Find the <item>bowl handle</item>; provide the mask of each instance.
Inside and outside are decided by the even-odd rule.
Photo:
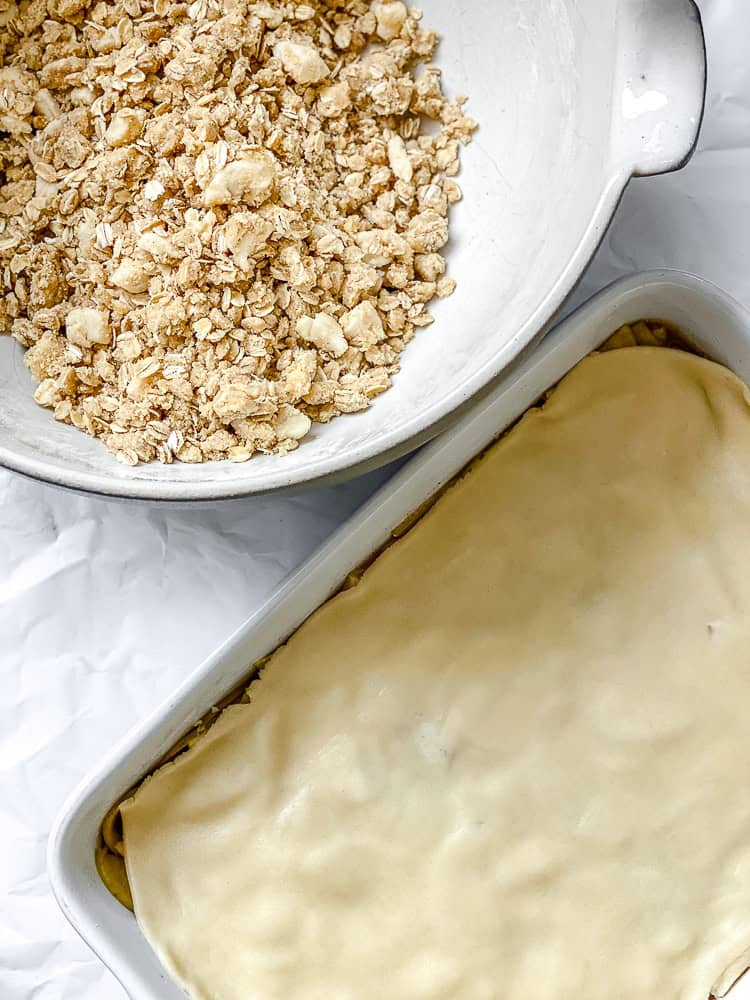
[[[687,163],[695,150],[704,112],[706,93],[706,49],[700,13],[694,0],[621,0],[619,7],[618,44],[619,54],[614,96],[615,134],[619,154],[635,175],[646,176],[677,170]]]

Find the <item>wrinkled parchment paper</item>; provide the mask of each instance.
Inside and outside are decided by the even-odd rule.
[[[124,1000],[124,991],[68,926],[51,895],[45,871],[45,848],[49,826],[67,794],[110,746],[175,688],[176,684],[260,603],[279,580],[312,550],[388,476],[387,470],[352,484],[294,498],[250,500],[204,511],[163,510],[68,495],[0,471],[0,1000]],[[702,0],[712,70],[707,115],[699,153],[683,173],[632,182],[611,231],[575,297],[578,302],[613,279],[637,269],[662,266],[683,267],[716,281],[750,307],[750,62],[747,58],[750,12],[748,0]]]

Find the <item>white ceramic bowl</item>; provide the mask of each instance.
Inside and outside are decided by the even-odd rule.
[[[53,890],[65,915],[121,982],[132,1000],[177,1000],[184,995],[167,976],[131,914],[108,893],[94,866],[94,850],[101,821],[113,803],[149,771],[178,738],[247,676],[249,665],[277,646],[333,592],[350,571],[378,549],[400,523],[452,477],[620,325],[648,316],[679,325],[697,348],[750,382],[750,313],[715,286],[680,272],[656,272],[627,278],[606,289],[568,318],[538,349],[501,379],[497,387],[467,413],[454,427],[409,462],[309,560],[295,572],[257,612],[186,680],[183,686],[129,737],[85,780],[64,807],[49,838],[48,870]]]
[[[455,210],[448,266],[460,285],[455,296],[438,306],[435,325],[420,332],[408,349],[395,385],[368,412],[316,427],[298,450],[287,457],[263,456],[245,464],[122,466],[95,440],[59,423],[33,402],[32,378],[23,365],[21,350],[8,338],[0,337],[0,465],[63,486],[118,497],[181,501],[212,500],[280,489],[363,472],[412,449],[439,432],[467,401],[490,383],[542,331],[576,283],[601,240],[630,176],[675,170],[691,155],[699,128],[705,93],[705,53],[699,15],[693,0],[424,0],[425,20],[444,36],[439,58],[449,92],[470,94],[470,111],[482,128],[464,156],[464,202]]]

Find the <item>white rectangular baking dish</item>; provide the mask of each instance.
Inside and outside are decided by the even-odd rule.
[[[721,290],[698,278],[677,271],[662,271],[626,278],[603,291],[565,320],[533,353],[505,375],[449,432],[418,454],[270,598],[231,638],[195,671],[177,693],[128,738],[87,778],[66,804],[50,836],[48,867],[53,890],[66,917],[118,978],[133,1000],[177,1000],[184,995],[166,976],[132,916],[107,892],[94,867],[94,849],[100,823],[108,808],[149,769],[192,724],[245,678],[252,663],[274,648],[337,588],[349,571],[361,564],[387,540],[392,530],[458,472],[589,352],[596,348],[621,324],[643,318],[661,319],[679,326],[700,351],[729,367],[750,382],[750,314]]]

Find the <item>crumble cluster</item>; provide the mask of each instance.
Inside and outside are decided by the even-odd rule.
[[[459,149],[477,126],[463,114],[464,98],[447,101],[433,57],[438,38],[399,0],[338,0],[255,2],[244,0],[117,0],[108,3],[79,0],[0,0],[0,332],[10,332],[26,349],[25,360],[38,383],[34,399],[61,420],[100,438],[126,464],[153,461],[248,460],[255,452],[289,452],[317,422],[364,409],[389,386],[404,347],[418,328],[430,324],[429,302],[454,291],[441,251],[447,242],[449,206],[459,200]]]

